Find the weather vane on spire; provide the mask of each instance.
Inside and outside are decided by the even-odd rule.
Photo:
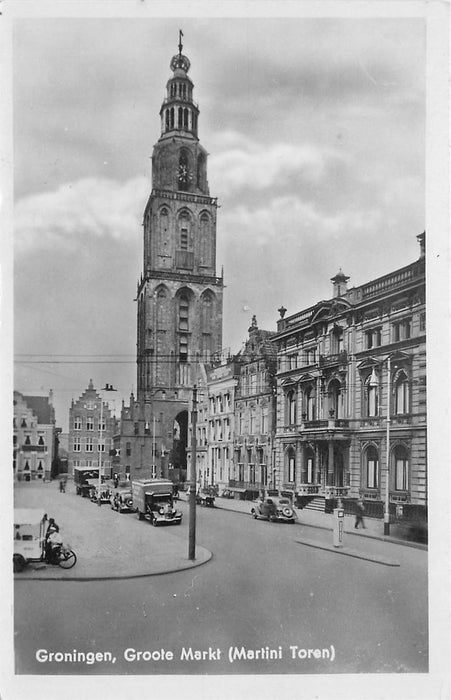
[[[182,30],[179,30],[179,44],[178,46],[179,50],[179,54],[181,55],[183,47],[182,42],[183,33]]]

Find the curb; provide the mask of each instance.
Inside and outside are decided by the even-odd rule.
[[[379,557],[368,556],[354,550],[347,550],[343,548],[324,545],[320,545],[311,541],[300,541],[296,540],[296,543],[313,548],[359,559],[393,567],[400,567],[399,563],[389,559],[383,559]]]
[[[209,562],[213,558],[213,553],[205,548],[202,548],[204,552],[202,560],[198,560],[171,568],[158,571],[114,575],[113,574],[90,576],[47,576],[42,575],[34,576],[31,570],[20,572],[14,574],[14,581],[58,581],[79,582],[109,580],[121,580],[141,578],[176,573],[198,567]],[[40,567],[33,570],[38,572]]]

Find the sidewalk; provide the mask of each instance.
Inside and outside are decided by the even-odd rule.
[[[402,539],[402,537],[397,536],[397,525],[391,525],[391,536],[385,536],[383,535],[384,525],[383,520],[377,520],[370,518],[364,518],[365,525],[365,529],[355,529],[354,524],[355,517],[351,515],[345,515],[344,533],[358,537],[364,537],[420,549],[427,550],[427,545]],[[296,525],[325,529],[333,531],[333,514],[307,509],[303,509],[296,509],[297,518]],[[245,514],[250,515],[253,502],[219,497],[215,497],[215,507]],[[180,492],[181,499],[188,500],[187,494]]]
[[[40,562],[32,562],[21,572],[14,575],[16,580],[95,580],[115,578],[133,578],[175,572],[199,566],[210,560],[213,554],[204,547],[196,546],[194,562],[188,558],[188,540],[170,533],[178,526],[154,528],[147,522],[140,522],[135,514],[128,513],[120,514],[112,510],[107,503],[100,506],[81,496],[76,496],[73,483],[68,481],[66,493],[60,493],[58,481],[48,483],[30,483],[16,485],[14,493],[14,506],[25,508],[41,508],[60,525],[63,539],[77,555],[77,563],[72,569],[67,570]]]

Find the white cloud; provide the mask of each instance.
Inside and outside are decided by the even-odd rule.
[[[66,250],[77,249],[82,240],[93,238],[110,238],[120,240],[134,240],[141,235],[140,217],[149,189],[149,185],[145,177],[138,177],[122,183],[107,179],[87,178],[75,182],[62,185],[55,191],[29,196],[17,202],[14,214],[14,241],[16,254],[25,254],[39,250],[57,249]]]
[[[297,175],[311,181],[318,181],[323,174],[329,158],[338,154],[331,150],[321,149],[306,143],[293,144],[281,142],[270,144],[254,142],[237,133],[228,131],[222,134],[216,141],[219,152],[210,158],[210,181],[213,185],[213,189],[220,191],[223,197],[235,192],[239,192],[246,188],[257,191],[287,184]]]

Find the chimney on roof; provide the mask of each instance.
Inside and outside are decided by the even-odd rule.
[[[419,235],[418,234],[417,239],[420,245],[420,258],[424,258],[425,256],[425,231]]]
[[[334,298],[342,296],[346,293],[347,289],[347,282],[349,279],[349,277],[345,275],[340,267],[339,271],[331,280],[333,283],[333,294]]]

